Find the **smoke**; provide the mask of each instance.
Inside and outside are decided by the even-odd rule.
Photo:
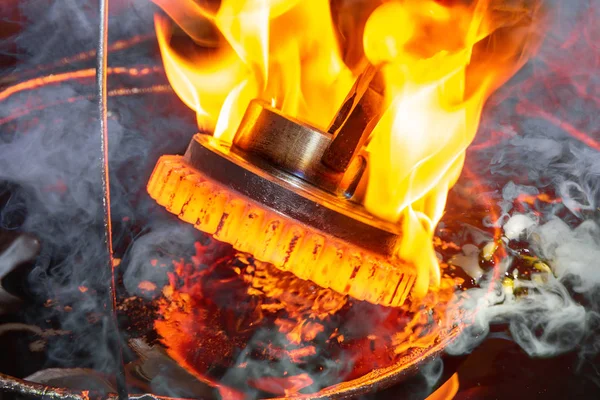
[[[600,14],[600,6],[589,1],[559,2],[553,5],[554,22],[538,56],[490,100],[482,123],[481,142],[476,141],[467,158],[467,164],[479,168],[481,176],[497,188],[489,196],[498,212],[496,218],[488,217],[481,223],[485,227],[502,227],[505,247],[526,247],[549,266],[551,270],[527,279],[520,277],[514,280],[514,289],[502,284],[491,271],[482,277],[478,287],[457,295],[457,305],[469,311],[467,319],[454,310],[449,319],[469,323],[464,333],[447,350],[454,355],[468,353],[499,327],[506,327],[506,333],[530,355],[536,357],[549,357],[573,351],[583,360],[596,355],[599,349],[600,297],[600,123],[598,117],[598,102],[592,98],[600,83],[600,76],[596,73],[599,35],[597,29],[592,26]],[[500,272],[511,271],[519,260],[518,252],[509,252],[496,267]],[[543,194],[558,201],[539,201],[534,204],[520,201],[520,197],[534,197]],[[480,145],[493,136],[502,138],[492,146]],[[568,59],[579,59],[576,67]]]
[[[257,360],[254,354],[261,350],[261,344],[267,343],[275,347],[281,346],[283,348],[288,342],[284,334],[272,329],[261,329],[254,333],[252,339],[237,357],[234,367],[228,369],[221,381],[225,385],[245,387],[245,394],[248,398],[263,398],[265,393],[261,393],[259,389],[265,388],[264,383],[262,385],[258,382],[265,381],[265,377],[289,376],[293,379],[277,382],[277,378],[268,384],[269,391],[284,393],[288,389],[292,394],[294,385],[298,390],[309,386],[311,390],[317,391],[334,383],[346,375],[345,371],[351,368],[351,363],[340,362],[326,356],[320,357],[318,365],[301,366],[284,358],[274,361]],[[252,386],[258,388],[246,387],[248,383]]]
[[[475,312],[474,319],[462,336],[450,346],[449,352],[455,354],[470,352],[488,335],[492,324],[506,324],[513,339],[531,356],[545,357],[557,355],[581,347],[580,352],[594,353],[598,345],[593,339],[600,316],[594,297],[599,286],[599,266],[597,258],[600,254],[599,238],[600,228],[594,221],[586,221],[573,230],[558,218],[534,227],[527,236],[532,246],[542,258],[549,261],[553,273],[544,275],[547,281],[525,280],[516,280],[514,289],[528,289],[527,294],[519,297],[514,295],[513,290],[508,290],[499,282],[493,283],[492,273],[481,282],[482,288],[472,289],[461,295],[461,307]],[[512,259],[508,257],[498,268],[505,271],[509,269]],[[573,292],[583,294],[585,302],[575,300]],[[584,342],[592,338],[592,343]],[[487,289],[492,284],[492,290]]]
[[[151,299],[153,294],[138,288],[139,283],[145,281],[151,282],[161,289],[169,281],[166,273],[172,265],[173,261],[185,257],[193,248],[193,244],[201,235],[192,225],[183,224],[178,220],[165,221],[158,218],[156,221],[149,221],[146,227],[146,231],[135,240],[126,256],[127,261],[127,268],[123,276],[123,281],[125,288],[129,294]],[[154,268],[149,268],[149,265],[154,265]]]
[[[93,99],[94,73],[32,88],[11,85],[53,73],[58,78],[63,71],[84,71],[94,68],[94,51],[98,33],[96,2],[48,1],[11,2],[3,7],[13,8],[11,14],[21,16],[22,29],[16,36],[3,38],[0,44],[17,43],[17,65],[4,66],[0,78],[2,104],[0,116],[0,182],[12,182],[13,188],[3,212],[0,228],[28,231],[37,236],[42,244],[41,254],[28,278],[29,288],[33,293],[35,305],[23,311],[25,320],[38,326],[55,325],[72,333],[67,339],[54,342],[48,350],[49,366],[82,366],[109,371],[115,364],[108,343],[105,309],[107,284],[110,280],[103,244],[99,132],[97,128],[97,108]],[[150,230],[146,225],[155,206],[143,193],[152,167],[159,154],[181,152],[195,129],[193,118],[186,118],[185,107],[180,105],[172,93],[163,93],[159,96],[112,96],[109,100],[109,150],[114,237],[116,257],[122,257],[124,250],[135,237]],[[111,0],[110,41],[153,34],[152,15],[155,9],[146,1],[124,2]],[[109,67],[145,68],[160,64],[153,41],[141,41],[135,46],[111,53]],[[109,74],[109,90],[165,84],[166,80],[159,72],[146,78],[126,74]],[[21,218],[8,217],[11,210],[27,210]],[[52,307],[41,307],[47,300]],[[153,224],[161,224],[158,215]],[[147,115],[155,117],[150,122]]]
[[[19,63],[13,68],[18,71],[23,71],[29,68],[39,68],[50,63],[54,63],[64,58],[72,57],[81,52],[87,52],[95,49],[98,32],[98,6],[96,2],[84,2],[73,0],[56,1],[52,0],[42,1],[8,1],[5,7],[6,15],[15,15],[19,17],[19,22],[23,28],[14,36],[4,38],[0,43],[3,47],[13,42],[18,46]],[[112,0],[109,5],[109,42],[140,35],[153,33],[152,14],[155,10],[147,1],[139,0]]]
[[[436,358],[425,365],[420,369],[421,376],[422,374],[425,380],[426,385],[429,389],[433,388],[442,376],[444,370],[444,366],[443,362],[440,358]]]

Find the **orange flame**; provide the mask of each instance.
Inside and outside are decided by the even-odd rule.
[[[455,397],[458,392],[460,386],[459,377],[457,373],[456,373],[451,376],[451,378],[443,384],[434,392],[425,399],[427,400],[451,400]]]
[[[443,214],[448,192],[460,175],[467,147],[474,138],[484,103],[488,96],[523,65],[539,42],[540,1],[475,0],[471,1],[400,0],[384,2],[371,13],[363,30],[357,29],[361,36],[365,60],[379,69],[385,83],[382,116],[367,142],[368,172],[357,196],[371,214],[402,226],[403,238],[397,249],[398,257],[418,267],[418,275],[412,295],[417,299],[425,296],[429,288],[440,286],[440,270],[432,244],[434,229]],[[257,98],[267,101],[287,115],[326,130],[357,77],[344,62],[327,0],[223,0],[216,11],[193,0],[174,2],[155,0],[190,37],[192,19],[204,28],[212,26],[213,48],[186,47],[180,43],[177,28],[165,17],[157,15],[155,19],[157,35],[167,75],[178,96],[196,112],[199,128],[225,141],[232,141],[249,102]],[[204,41],[194,36],[195,43]]]
[[[476,133],[484,102],[494,89],[521,67],[533,49],[534,24],[524,22],[536,12],[538,8],[497,8],[500,2],[487,0],[476,1],[469,7],[462,6],[446,7],[433,0],[385,3],[373,12],[366,24],[364,36],[365,55],[373,64],[381,66],[386,86],[386,110],[373,132],[367,149],[369,153],[369,179],[363,204],[373,214],[387,220],[401,223],[405,239],[399,244],[398,253],[401,258],[411,260],[419,269],[413,295],[419,297],[424,295],[430,285],[439,286],[440,273],[432,242],[434,230],[443,213],[448,191],[454,185],[461,171],[466,149]]]
[[[171,83],[179,96],[188,106],[197,112],[199,129],[214,132],[214,136],[231,142],[250,100],[259,98],[271,103],[288,115],[306,121],[319,128],[326,129],[354,82],[354,78],[349,68],[343,63],[333,26],[328,2],[317,0],[224,0],[215,14],[184,2],[188,7],[214,24],[225,38],[226,44],[199,56],[182,55],[174,48],[172,39],[173,29],[168,19],[157,15],[155,19],[157,34],[166,72]],[[171,10],[170,2],[156,1],[160,5]]]

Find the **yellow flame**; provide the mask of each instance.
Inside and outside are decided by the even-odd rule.
[[[368,211],[381,218],[402,225],[403,237],[397,248],[397,256],[417,266],[418,276],[412,296],[419,298],[440,283],[440,271],[432,243],[434,230],[443,213],[448,192],[460,174],[466,150],[477,130],[483,105],[488,96],[520,67],[535,48],[539,3],[543,0],[523,1],[479,0],[452,3],[430,0],[384,1],[367,19],[362,40],[366,59],[379,70],[385,84],[382,114],[367,143],[368,181],[361,183],[359,197]],[[328,0],[223,0],[217,11],[205,10],[194,0],[175,2],[155,0],[196,43],[204,42],[201,36],[211,25],[218,33],[215,48],[205,49],[181,44],[173,25],[166,17],[156,16],[155,24],[166,73],[177,94],[197,115],[199,128],[227,141],[232,141],[248,104],[253,99],[259,98],[277,107],[287,115],[323,129],[328,127],[356,78],[342,59]],[[198,29],[188,18],[200,20]]]
[[[526,34],[512,46],[477,49],[475,45],[494,34],[495,30],[515,23],[515,13],[529,11],[524,9],[518,9],[500,19],[489,1],[478,1],[471,7],[444,7],[434,1],[406,1],[384,3],[372,13],[365,27],[364,46],[366,56],[373,64],[381,66],[386,88],[386,110],[373,132],[367,149],[369,153],[369,179],[364,198],[364,205],[371,213],[389,221],[401,223],[406,238],[399,245],[398,254],[401,258],[412,261],[418,268],[418,277],[412,294],[416,297],[423,296],[430,286],[438,286],[440,281],[439,267],[432,243],[434,229],[442,216],[448,191],[460,174],[467,146],[471,143],[477,130],[484,101],[501,80],[520,66],[523,59],[523,44],[529,41]],[[493,59],[484,56],[494,55]]]
[[[355,80],[350,70],[343,62],[331,18],[329,2],[318,0],[224,0],[214,16],[208,12],[196,13],[211,21],[225,38],[226,44],[214,51],[199,55],[189,51],[183,55],[172,43],[172,26],[166,18],[159,16],[155,18],[156,30],[162,55],[169,80],[181,99],[198,114],[198,122],[201,129],[212,132],[222,140],[231,142],[247,106],[252,99],[259,98],[276,105],[287,115],[300,119],[322,129],[327,128]],[[159,5],[168,7],[167,2],[160,0]]]

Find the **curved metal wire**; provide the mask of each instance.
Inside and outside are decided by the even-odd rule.
[[[109,298],[107,302],[107,325],[111,334],[108,336],[110,348],[115,356],[116,369],[116,379],[118,399],[127,399],[127,389],[121,345],[116,312],[116,295],[115,264],[113,256],[110,198],[110,189],[108,143],[107,110],[107,61],[108,55],[107,51],[108,33],[108,0],[99,0],[99,32],[96,65],[96,81],[101,153],[100,158],[100,163],[102,175],[102,194],[104,237],[106,249],[106,266],[110,272],[110,280],[108,290]]]

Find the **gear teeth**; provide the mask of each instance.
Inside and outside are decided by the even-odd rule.
[[[246,238],[259,237],[264,222],[265,212],[260,208],[249,205],[248,206],[243,213],[238,236],[233,242],[233,246],[240,251],[253,254],[257,251],[257,243]]]
[[[283,215],[266,209],[252,200],[213,181],[186,163],[182,156],[163,156],[159,160],[147,184],[148,194],[161,205],[184,221],[194,225],[197,229],[212,235],[216,239],[233,245],[237,250],[253,254],[256,259],[273,264],[279,269],[292,272],[299,278],[312,281],[322,287],[372,303],[396,307],[404,303],[415,281],[415,268],[404,263],[393,265],[385,259],[311,228]]]
[[[274,253],[269,261],[270,262],[285,271],[289,271],[294,272],[295,263],[305,235],[306,230],[299,226],[290,224],[287,223],[279,240]]]
[[[299,251],[298,260],[298,265],[315,265],[319,262],[321,254],[325,245],[325,240],[323,236],[312,233],[306,236]],[[300,271],[298,271],[297,276],[302,279],[307,280],[313,280],[309,268],[304,268]]]

